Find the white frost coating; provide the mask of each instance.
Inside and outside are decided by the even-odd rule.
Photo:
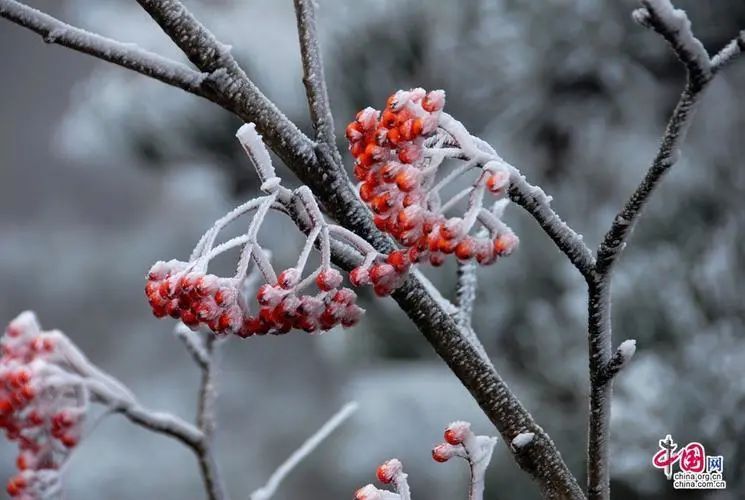
[[[273,496],[283,479],[322,442],[335,430],[349,418],[358,408],[358,403],[354,402],[350,402],[345,405],[333,416],[313,435],[300,446],[284,463],[279,466],[269,479],[266,485],[253,492],[250,497],[250,500],[267,500]]]
[[[622,342],[618,348],[618,352],[621,357],[623,364],[626,364],[632,358],[636,351],[636,339],[628,339]]]
[[[709,71],[710,67],[710,58],[704,46],[693,34],[690,21],[685,11],[681,9],[675,9],[669,0],[644,0],[643,3],[665,26],[673,36],[684,52],[685,52],[694,60],[697,67],[704,71]],[[638,18],[639,14],[636,14],[635,20],[640,21]]]
[[[276,187],[280,182],[272,183],[277,176],[267,149],[263,143],[261,135],[256,131],[256,127],[254,123],[248,123],[241,126],[236,133],[236,136],[251,160],[262,182],[262,187],[265,185]]]
[[[449,315],[453,315],[458,313],[458,308],[451,302],[443,296],[439,290],[419,269],[413,268],[411,272],[421,283],[423,287],[437,303],[441,309]]]
[[[525,432],[517,435],[511,442],[511,447],[515,450],[519,450],[526,446],[532,442],[535,436],[534,432]]]

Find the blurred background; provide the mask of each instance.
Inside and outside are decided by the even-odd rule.
[[[155,260],[185,257],[212,220],[257,192],[256,178],[234,137],[237,119],[204,100],[64,48],[44,45],[39,36],[0,21],[0,314],[3,324],[24,309],[35,309],[46,328],[61,328],[99,365],[128,384],[146,405],[192,418],[199,373],[172,333],[173,322],[152,317],[143,295],[144,274]],[[604,0],[499,1],[319,0],[319,22],[340,146],[344,126],[362,106],[382,107],[393,90],[418,86],[447,90],[447,109],[554,197],[554,207],[594,247],[618,208],[645,172],[683,83],[683,71],[661,38],[633,24],[630,14],[636,2]],[[745,61],[738,61],[711,85],[688,138],[682,159],[654,196],[618,268],[613,290],[615,341],[638,339],[637,356],[617,379],[613,411],[612,477],[615,498],[738,498],[745,487],[745,245]],[[369,313],[357,328],[312,337],[304,334],[229,341],[221,351],[218,451],[230,492],[240,499],[261,485],[280,462],[347,400],[358,400],[362,409],[286,480],[275,498],[351,498],[356,488],[373,481],[376,465],[393,455],[404,461],[416,499],[464,499],[468,473],[462,463],[434,464],[429,455],[449,420],[470,419],[478,433],[495,432],[464,389],[390,299],[376,300],[365,290],[362,301]],[[518,253],[481,272],[474,324],[498,370],[555,441],[572,470],[584,481],[587,376],[585,282],[527,215],[512,205],[505,216],[522,240]],[[70,499],[203,499],[195,458],[177,443],[111,416],[98,423],[71,459],[66,489]],[[187,4],[233,51],[256,84],[305,130],[309,129],[291,1],[191,0]],[[115,0],[29,1],[71,23],[177,58],[184,58],[135,3]],[[678,492],[650,462],[659,441],[668,432],[679,443],[701,441],[709,454],[724,455],[725,492]],[[679,0],[707,48],[714,53],[745,26],[745,2]],[[487,498],[538,499],[537,490],[499,446],[488,473]],[[293,262],[301,241],[290,223],[277,218],[280,229],[262,235],[281,267]],[[455,269],[447,266],[429,274],[447,297],[453,294]],[[0,443],[0,477],[12,475],[15,449]]]

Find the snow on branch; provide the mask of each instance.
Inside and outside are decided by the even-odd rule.
[[[607,364],[604,374],[605,379],[611,379],[630,362],[636,351],[636,340],[632,339],[628,339],[621,343]]]
[[[745,53],[745,30],[742,30],[737,37],[731,41],[711,59],[712,69],[715,73],[731,62],[738,56]]]
[[[312,122],[316,135],[316,141],[327,148],[332,152],[336,164],[341,165],[342,161],[340,153],[336,145],[336,139],[332,114],[327,89],[325,75],[317,29],[316,16],[316,0],[294,0],[303,71],[303,79]]]
[[[466,459],[470,469],[470,483],[468,500],[483,500],[485,485],[485,473],[491,460],[494,447],[497,441],[497,437],[492,437],[473,434],[470,423],[462,421],[457,421],[450,424],[446,429],[444,434],[445,442],[435,447],[431,453],[435,461],[444,462],[455,456]]]
[[[633,11],[633,18],[642,25],[653,29],[665,38],[671,46],[678,57],[686,66],[693,81],[699,84],[703,84],[710,79],[712,75],[710,58],[704,46],[693,34],[690,21],[684,10],[674,8],[669,0],[642,0],[643,7]]]
[[[85,53],[129,69],[200,96],[206,96],[207,92],[203,84],[206,75],[196,71],[183,64],[145,50],[131,43],[123,43],[67,24],[47,14],[14,0],[0,0],[0,16],[41,35],[46,43],[61,45],[77,51]]]
[[[293,453],[290,457],[277,468],[264,486],[254,491],[250,496],[250,500],[268,500],[273,496],[283,480],[291,471],[309,455],[332,433],[341,425],[357,410],[359,405],[355,402],[350,402],[345,405],[334,415]]]

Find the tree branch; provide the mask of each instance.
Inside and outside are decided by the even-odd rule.
[[[216,375],[215,346],[219,341],[215,335],[207,334],[204,346],[207,356],[207,364],[203,367],[197,409],[197,426],[203,435],[199,448],[196,450],[203,479],[210,500],[222,500],[228,498],[219,469],[215,460],[213,448],[214,444],[213,436],[216,425],[214,411],[215,400],[217,396],[216,385]]]
[[[350,417],[358,408],[358,404],[355,401],[346,404],[284,461],[275,471],[264,486],[251,493],[250,500],[268,500],[273,496],[281,483],[288,474],[323,442],[332,433]]]
[[[339,223],[372,243],[379,251],[387,253],[394,248],[390,239],[375,228],[369,213],[355,195],[345,171],[327,148],[318,148],[263,95],[240,68],[227,49],[176,0],[137,0],[140,4],[185,53],[200,70],[208,74],[202,83],[207,89],[204,96],[248,122],[254,122],[269,146],[302,181],[309,186],[327,210]],[[410,276],[406,283],[393,294],[394,298],[469,391],[508,443],[519,433],[529,430],[537,435],[534,446],[515,457],[517,461],[538,483],[546,498],[583,498],[582,492],[551,439],[535,422],[491,365],[468,340],[452,319],[414,276]],[[349,264],[349,257],[342,255],[340,260]]]
[[[303,79],[312,122],[317,142],[328,147],[332,154],[336,163],[342,164],[341,155],[336,145],[336,139],[332,114],[326,85],[325,76],[317,30],[314,0],[294,0],[303,71]]]
[[[739,55],[745,53],[745,29],[739,33],[739,35],[731,41],[711,59],[712,71],[714,74],[730,63]]]
[[[116,41],[72,26],[44,13],[13,0],[0,0],[0,16],[41,35],[45,43],[56,44],[84,53],[129,69],[200,96],[207,97],[207,92],[203,85],[205,75],[194,70],[185,65],[145,50],[133,44]]]
[[[647,201],[666,173],[678,161],[681,147],[701,96],[716,71],[742,50],[743,42],[733,41],[718,54],[715,61],[711,61],[703,45],[693,34],[690,21],[684,11],[674,8],[669,0],[642,0],[643,7],[634,11],[634,19],[644,26],[653,29],[667,41],[687,70],[687,81],[684,89],[668,123],[658,151],[644,178],[616,216],[598,248],[595,268],[586,277],[588,284],[588,332],[590,380],[591,384],[587,452],[588,498],[592,500],[608,500],[610,496],[609,455],[611,398],[613,377],[630,359],[635,349],[635,341],[624,341],[616,352],[612,353],[612,335],[610,290],[613,270]]]
[[[249,78],[230,53],[229,47],[222,43],[188,11],[186,7],[178,0],[137,0],[141,6],[186,55],[192,63],[202,71],[209,74],[204,83],[213,90],[215,96],[212,100],[227,110],[239,116],[246,122],[254,122],[267,143],[284,162],[290,165],[307,162],[315,163],[312,141],[299,130],[258,88]]]
[[[551,208],[550,203],[551,199],[539,187],[530,185],[524,177],[515,171],[510,179],[509,195],[511,200],[522,207],[533,217],[561,251],[567,256],[572,264],[586,277],[591,273],[595,265],[595,260],[591,251],[584,242],[581,236],[562,220],[558,214]]]
[[[150,410],[143,407],[135,400],[116,394],[105,384],[94,381],[87,384],[94,398],[110,408],[115,412],[123,415],[136,424],[158,433],[167,435],[180,441],[193,450],[198,448],[203,438],[203,434],[199,429],[178,417],[167,413]]]

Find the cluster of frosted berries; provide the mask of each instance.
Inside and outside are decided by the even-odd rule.
[[[467,461],[471,470],[471,481],[469,499],[474,500],[481,500],[483,496],[485,471],[490,461],[497,439],[493,437],[475,435],[470,428],[470,423],[462,421],[457,421],[450,424],[446,429],[444,433],[445,442],[435,447],[432,452],[433,459],[438,462],[445,462],[454,457],[460,457]],[[371,484],[367,485],[355,492],[355,500],[412,500],[407,481],[407,476],[403,471],[401,462],[395,458],[387,461],[377,468],[377,478],[381,483],[392,486],[394,491],[380,489]],[[523,446],[532,439],[533,433],[519,434],[524,438],[521,442]]]
[[[440,209],[436,173],[442,158],[433,163],[437,150],[428,148],[429,142],[438,138],[438,133],[445,139],[454,140],[440,126],[446,94],[440,90],[428,92],[419,88],[408,91],[398,91],[389,98],[383,113],[369,107],[358,113],[356,119],[347,126],[346,131],[351,153],[355,159],[354,175],[360,181],[359,196],[373,211],[375,226],[393,236],[406,249],[388,257],[397,275],[404,273],[410,264],[427,261],[436,266],[443,264],[446,255],[453,254],[461,261],[475,260],[482,265],[491,264],[499,257],[509,255],[518,243],[517,237],[503,224],[490,225],[488,238],[468,234],[479,214],[481,200],[478,196],[479,207],[469,207],[470,215],[447,217]],[[471,191],[485,189],[498,196],[503,196],[509,184],[509,171],[497,162],[487,162]]]
[[[168,262],[160,261],[153,266],[148,274],[145,292],[155,317],[172,316],[193,329],[203,325],[216,334],[233,334],[245,338],[256,335],[283,334],[295,328],[309,332],[326,331],[338,325],[350,327],[358,322],[364,311],[356,303],[356,294],[350,289],[341,287],[342,275],[333,268],[322,269],[317,275],[315,281],[318,292],[314,295],[300,294],[301,274],[295,267],[285,270],[278,275],[275,282],[262,285],[253,298],[243,284],[243,279],[221,277],[193,270],[194,266],[180,261],[172,260]],[[250,303],[256,303],[256,313],[250,310]]]
[[[64,373],[59,373],[55,364],[63,360],[65,354],[58,352],[58,332],[42,332],[34,314],[25,311],[8,325],[0,343],[2,350],[0,361],[0,425],[9,440],[17,443],[19,451],[16,462],[19,473],[7,483],[7,492],[12,497],[26,500],[46,498],[52,489],[57,487],[58,477],[57,470],[81,437],[85,403],[77,392],[81,387],[65,382]]]
[[[450,424],[446,429],[444,433],[444,438],[445,442],[436,446],[432,451],[432,456],[435,461],[440,462],[445,462],[454,457],[458,457],[466,459],[473,464],[480,463],[485,467],[490,459],[496,438],[485,436],[478,436],[473,433],[470,427],[470,423],[463,421],[457,421]],[[486,460],[486,464],[482,463]]]

